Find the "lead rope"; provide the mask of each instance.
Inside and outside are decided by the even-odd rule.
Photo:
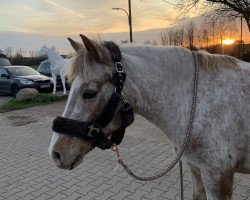
[[[179,168],[180,172],[179,170],[180,176],[180,184],[181,196],[181,200],[184,200],[184,194],[183,179],[183,173],[182,162],[183,161],[179,160]]]
[[[197,102],[198,82],[199,76],[199,69],[197,53],[196,52],[192,52],[193,58],[194,58],[195,68],[194,72],[193,91],[192,102],[190,114],[189,121],[187,128],[184,142],[177,156],[176,157],[166,169],[160,173],[154,176],[146,177],[140,177],[133,173],[123,161],[120,156],[119,150],[117,146],[115,144],[111,149],[115,152],[118,159],[118,163],[123,166],[124,170],[132,177],[138,180],[143,181],[148,181],[155,180],[165,175],[166,174],[179,162],[180,173],[181,191],[181,200],[185,199],[184,198],[183,179],[183,174],[182,163],[181,158],[189,143],[194,121],[196,108]]]

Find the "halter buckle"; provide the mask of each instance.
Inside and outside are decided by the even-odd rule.
[[[100,132],[100,128],[95,127],[95,125],[93,124],[88,127],[89,129],[89,131],[87,135],[87,136],[92,137],[94,136],[92,134],[91,135],[92,131],[96,131],[98,134]]]

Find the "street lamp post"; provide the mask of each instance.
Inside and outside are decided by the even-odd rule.
[[[242,58],[243,54],[243,16],[241,16],[241,30],[240,43],[240,47],[239,58]]]
[[[130,33],[130,42],[132,43],[133,42],[132,33],[132,21],[131,8],[131,0],[128,0],[129,15],[129,19]]]
[[[132,29],[132,23],[131,8],[131,0],[128,0],[128,2],[129,14],[125,9],[121,8],[111,8],[114,10],[121,10],[125,12],[128,18],[129,27],[130,37],[130,42],[132,43],[133,42]]]

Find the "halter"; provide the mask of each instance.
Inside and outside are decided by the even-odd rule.
[[[109,100],[99,116],[89,122],[75,120],[58,116],[54,119],[53,123],[52,130],[58,133],[67,135],[75,137],[89,141],[93,144],[99,148],[103,149],[108,149],[112,147],[112,145],[119,145],[124,137],[126,127],[132,124],[134,120],[134,115],[132,106],[127,102],[123,95],[123,86],[126,78],[126,74],[124,73],[123,68],[121,61],[123,57],[119,48],[115,43],[111,42],[104,42],[104,46],[110,51],[112,60],[114,63],[115,69],[115,73],[113,74],[112,81],[115,87],[115,90],[112,94]],[[111,122],[114,116],[119,113],[121,117],[122,125],[116,130],[108,137],[104,134],[102,130]]]

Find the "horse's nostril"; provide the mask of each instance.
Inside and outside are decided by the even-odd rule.
[[[61,156],[59,152],[55,151],[53,151],[52,155],[54,160],[59,160],[60,161],[61,160]]]
[[[51,156],[56,165],[60,168],[64,169],[68,169],[72,170],[73,169],[78,165],[82,158],[83,157],[82,154],[78,154],[76,157],[75,154],[71,155],[66,154],[66,156],[64,153],[57,150],[53,150]],[[72,159],[73,158],[75,159]]]
[[[71,163],[70,170],[72,170],[80,160],[81,159],[81,155],[78,155],[72,164]]]

